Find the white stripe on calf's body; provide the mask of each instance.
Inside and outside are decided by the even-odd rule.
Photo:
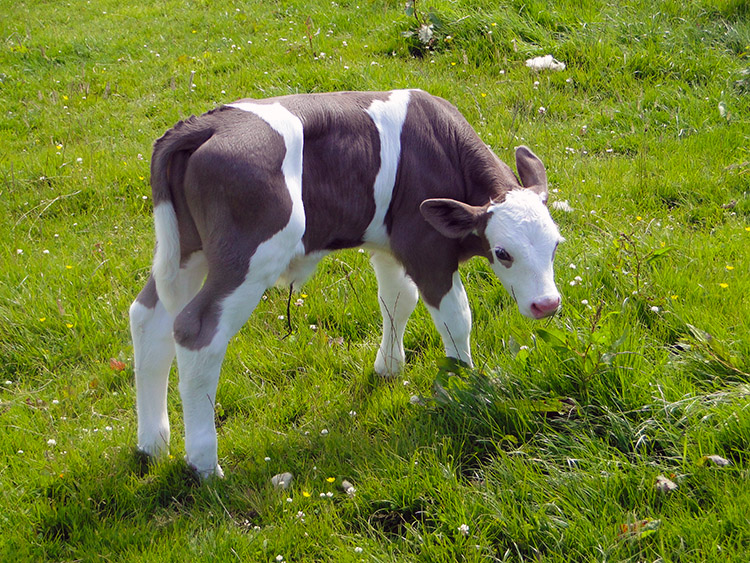
[[[363,240],[383,245],[387,245],[387,234],[384,222],[391,200],[396,179],[401,150],[401,133],[406,117],[410,96],[410,90],[396,90],[391,93],[387,101],[374,100],[367,110],[378,131],[380,140],[380,167],[373,188],[373,192],[376,208],[374,215],[364,234]]]

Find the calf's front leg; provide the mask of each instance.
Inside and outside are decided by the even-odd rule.
[[[434,307],[427,303],[427,307],[431,314],[435,325],[442,339],[444,345],[446,356],[465,362],[468,366],[473,366],[470,348],[470,336],[472,320],[468,299],[458,271],[453,272],[451,289],[443,297],[438,307]]]
[[[374,366],[375,372],[379,375],[387,377],[397,375],[401,370],[405,361],[405,356],[403,340],[406,324],[417,303],[419,297],[417,288],[413,281],[407,275],[403,266],[391,255],[381,251],[373,253],[371,260],[378,283],[378,299],[383,321],[383,332],[381,344],[377,354]]]

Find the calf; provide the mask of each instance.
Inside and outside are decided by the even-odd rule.
[[[151,165],[156,245],[152,275],[129,310],[134,346],[138,420],[138,448],[154,457],[167,451],[170,434],[166,403],[168,371],[176,353],[184,417],[186,458],[202,477],[223,474],[217,460],[214,404],[220,369],[229,339],[243,326],[266,289],[278,282],[300,286],[329,251],[361,246],[371,251],[384,332],[374,367],[383,376],[398,374],[404,362],[403,334],[407,320],[421,295],[442,338],[447,355],[471,364],[470,344],[471,313],[458,270],[459,263],[473,256],[484,256],[525,315],[537,319],[554,314],[561,302],[553,277],[553,255],[561,237],[546,208],[547,182],[544,164],[526,147],[516,149],[516,165],[521,181],[486,146],[459,112],[450,103],[419,90],[294,95],[264,100],[242,100],[178,123],[155,143]]]

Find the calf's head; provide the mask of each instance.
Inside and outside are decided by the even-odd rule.
[[[472,234],[483,238],[487,246],[491,267],[506,289],[515,299],[521,313],[528,317],[539,319],[552,315],[558,310],[561,298],[554,281],[553,262],[557,245],[563,240],[546,207],[548,190],[546,172],[541,161],[526,147],[519,147],[516,151],[516,164],[523,187],[508,191],[503,201],[489,203],[483,206],[473,206],[450,199],[428,199],[421,204],[421,211],[426,220],[444,236],[461,239]]]

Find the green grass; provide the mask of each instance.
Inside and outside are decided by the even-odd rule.
[[[748,561],[750,557],[750,374],[750,103],[750,13],[744,0],[594,2],[518,0],[416,2],[417,17],[405,15],[401,0],[184,2],[1,2],[0,82],[0,320],[0,552],[3,560],[118,561],[221,560],[284,561]],[[385,89],[419,87],[453,101],[500,157],[511,163],[514,146],[528,143],[546,163],[555,200],[567,200],[574,212],[552,211],[567,241],[558,251],[557,278],[565,303],[562,314],[540,324],[522,318],[485,263],[476,258],[462,268],[473,309],[475,370],[442,370],[441,345],[424,306],[419,305],[406,331],[408,368],[399,381],[382,381],[371,372],[380,331],[375,282],[365,255],[352,250],[329,256],[305,288],[304,304],[291,312],[295,333],[284,341],[286,294],[272,289],[228,350],[218,395],[219,453],[227,478],[199,486],[184,466],[176,372],[170,397],[173,457],[151,468],[134,455],[136,427],[127,309],[148,275],[153,245],[148,163],[151,143],[177,120],[241,97],[348,89]],[[549,53],[568,65],[564,72],[535,74],[524,66],[526,58]],[[431,50],[404,34],[431,15],[437,25]],[[290,491],[275,491],[269,479],[284,470],[296,476]],[[654,488],[659,474],[680,486],[668,495]],[[723,468],[706,461],[711,454],[732,462]],[[354,497],[341,491],[344,478],[357,488]]]

